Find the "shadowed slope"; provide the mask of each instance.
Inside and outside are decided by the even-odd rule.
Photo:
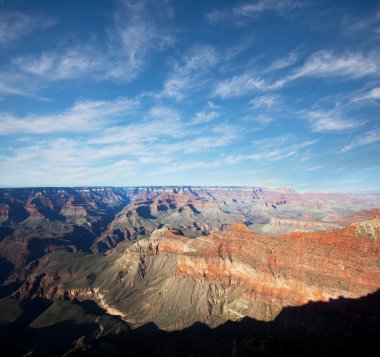
[[[229,321],[213,329],[203,323],[197,322],[185,329],[171,332],[162,331],[152,322],[131,331],[126,324],[106,314],[88,302],[81,303],[64,301],[55,303],[41,312],[33,322],[26,321],[23,325],[18,322],[18,329],[6,340],[0,340],[2,351],[15,355],[21,355],[29,351],[34,351],[33,355],[102,356],[261,356],[339,356],[343,355],[370,356],[376,355],[380,347],[378,332],[380,328],[380,291],[356,299],[341,298],[324,302],[313,302],[297,307],[285,307],[272,322],[259,321],[247,317],[235,322]],[[15,328],[11,325],[2,326],[1,331],[9,331]]]

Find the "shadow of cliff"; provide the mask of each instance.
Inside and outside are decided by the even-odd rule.
[[[14,346],[22,347],[26,350],[34,350],[34,355],[61,355],[70,350],[66,355],[75,356],[119,356],[123,355],[134,356],[293,356],[338,356],[342,355],[367,356],[377,356],[380,349],[380,290],[359,299],[349,299],[341,298],[327,302],[311,302],[302,306],[284,308],[274,321],[265,322],[246,317],[237,322],[229,321],[213,329],[199,322],[183,330],[167,332],[161,330],[152,322],[138,328],[117,333],[110,333],[95,339],[95,330],[99,328],[97,324],[78,324],[71,321],[60,322],[40,329],[26,327],[22,334],[25,338],[17,340]],[[85,303],[87,312],[101,317],[105,313],[92,303]]]
[[[302,306],[284,308],[274,321],[268,322],[259,321],[247,317],[237,322],[229,321],[213,329],[204,324],[199,322],[181,331],[167,332],[161,331],[152,323],[131,331],[116,335],[105,336],[91,343],[89,349],[80,353],[97,356],[107,355],[107,351],[113,350],[112,355],[121,355],[125,354],[139,356],[143,355],[164,356],[337,356],[343,355],[372,356],[376,355],[380,349],[380,289],[377,292],[358,299],[348,299],[342,298],[325,302],[311,302]]]
[[[13,270],[14,269],[14,265],[6,259],[0,256],[0,285],[9,277]]]

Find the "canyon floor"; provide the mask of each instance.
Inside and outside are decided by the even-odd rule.
[[[289,356],[300,355],[323,356],[352,353],[362,356],[379,349],[380,311],[380,192],[329,193],[317,192],[300,193],[290,189],[273,190],[257,187],[78,187],[60,188],[0,189],[0,345],[11,355],[96,355],[225,356]]]

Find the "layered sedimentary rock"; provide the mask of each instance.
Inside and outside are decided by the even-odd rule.
[[[77,187],[75,188],[46,188],[0,189],[0,257],[15,268],[7,275],[17,280],[17,276],[28,263],[54,251],[63,250],[70,252],[104,253],[116,247],[121,249],[137,240],[149,237],[155,230],[164,227],[177,234],[192,238],[203,237],[215,232],[222,231],[239,221],[247,223],[249,230],[268,235],[274,235],[297,231],[319,231],[344,227],[355,221],[361,221],[379,215],[380,194],[376,192],[368,193],[299,193],[289,189],[272,190],[254,187],[145,187],[123,188]]]
[[[330,346],[334,352],[337,339],[344,336],[345,341],[356,335],[362,345],[362,330],[367,334],[367,342],[377,341],[379,293],[364,297],[380,288],[379,218],[380,196],[379,192],[361,193],[298,193],[291,189],[272,190],[254,187],[143,187],[123,188],[77,187],[60,188],[0,189],[0,323],[3,341],[14,340],[15,355],[23,355],[33,350],[36,355],[62,355],[67,352],[96,351],[98,355],[114,354],[114,347],[119,347],[120,355],[142,355],[129,349],[153,344],[150,355],[185,355],[199,347],[205,355],[233,355],[240,351],[262,353],[275,346],[272,355],[284,355],[284,348],[293,346],[303,332],[307,339],[298,344],[313,352],[318,345],[325,349],[324,338],[313,345],[314,337],[329,336]],[[160,329],[175,331],[163,339]],[[193,334],[195,329],[200,335],[182,340],[183,335]],[[142,331],[147,331],[147,336],[140,340]],[[198,343],[202,336],[205,349]],[[235,333],[229,328],[236,325]]]
[[[9,205],[5,204],[0,204],[0,223],[6,222],[8,220],[9,216]]]
[[[94,241],[93,251],[105,251],[116,246],[120,242],[127,240],[131,241],[147,237],[157,228],[165,226],[187,237],[196,237],[206,235],[226,228],[235,222],[242,221],[250,225],[250,230],[270,235],[298,231],[319,231],[343,227],[353,222],[357,217],[349,215],[367,208],[360,219],[366,219],[374,216],[368,208],[378,207],[380,203],[380,195],[374,193],[367,195],[359,193],[354,194],[298,193],[290,189],[276,190],[242,187],[238,188],[224,187],[215,188],[203,187],[184,187],[182,188],[137,190],[131,197],[131,203],[118,213],[107,229]]]
[[[129,203],[129,198],[124,190],[118,189],[90,188],[27,188],[23,189],[0,189],[0,256],[15,267],[15,273],[19,272],[27,263],[57,249],[65,249],[72,252],[77,251],[88,252],[96,237],[105,229],[116,213]]]
[[[66,298],[83,300],[92,299],[110,314],[120,316],[134,327],[153,321],[162,329],[170,330],[181,329],[199,321],[211,326],[216,326],[228,320],[239,320],[245,316],[267,321],[274,319],[285,306],[297,306],[312,301],[326,301],[340,297],[356,298],[375,291],[380,287],[380,220],[376,218],[367,222],[356,223],[346,228],[322,232],[302,232],[271,236],[265,236],[249,231],[244,223],[238,223],[223,232],[216,232],[210,235],[191,239],[177,235],[165,228],[154,231],[150,238],[136,242],[121,253],[114,251],[105,256],[91,256],[75,255],[69,257],[63,253],[45,256],[31,271],[16,294],[20,298],[43,297],[49,299]]]
[[[71,220],[75,222],[86,222],[85,217],[87,216],[87,212],[83,204],[74,204],[75,198],[72,196],[70,196],[66,203],[62,206],[60,213],[64,216],[69,220]]]

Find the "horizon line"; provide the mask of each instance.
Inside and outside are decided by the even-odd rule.
[[[326,193],[380,193],[380,189],[378,190],[367,190],[363,189],[353,190],[334,190],[315,188],[307,190],[299,190],[295,188],[291,187],[275,187],[277,188],[260,186],[248,185],[133,185],[129,186],[107,185],[74,185],[72,186],[68,185],[52,186],[48,185],[46,186],[42,186],[0,186],[0,190],[32,189],[65,189],[69,188],[73,189],[94,188],[113,189],[120,188],[179,188],[192,188],[197,187],[202,188],[249,188],[254,189],[275,190],[291,190],[295,192],[304,193],[311,193],[315,192]]]

